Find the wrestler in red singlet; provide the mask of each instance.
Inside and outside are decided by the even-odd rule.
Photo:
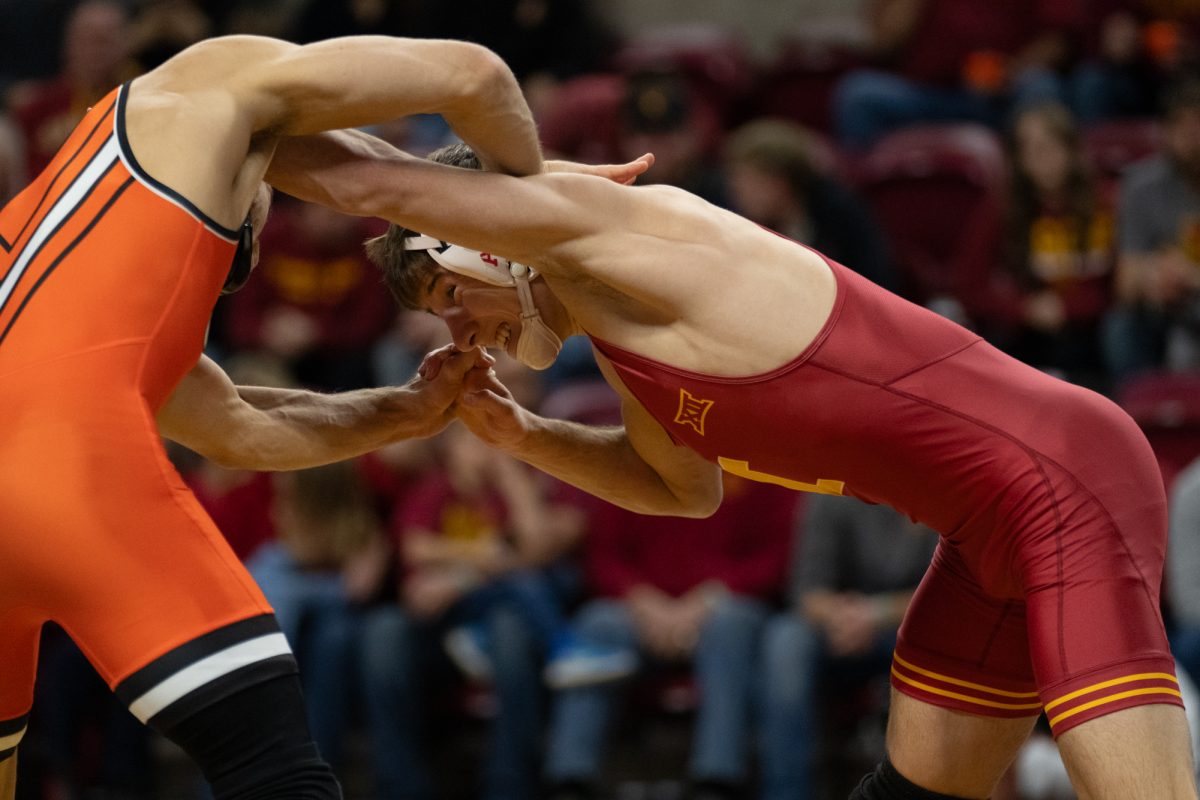
[[[1135,423],[1109,400],[1023,365],[958,326],[883,290],[831,261],[838,288],[834,311],[814,343],[794,361],[766,375],[724,379],[682,371],[595,341],[634,395],[676,440],[735,474],[803,490],[846,495],[893,506],[944,535],[900,632],[891,681],[897,690],[930,703],[983,715],[1018,717],[1045,712],[1056,735],[1101,714],[1145,703],[1182,704],[1159,610],[1159,589],[1166,534],[1166,502],[1154,455]]]
[[[155,413],[200,356],[208,318],[232,263],[237,236],[141,171],[123,134],[124,86],[90,110],[48,169],[0,212],[0,464],[0,642],[0,759],[18,745],[31,703],[38,635],[44,621],[55,620],[71,635],[112,688],[140,719],[164,723],[260,679],[295,671],[294,661],[259,591],[167,459],[155,423]]]

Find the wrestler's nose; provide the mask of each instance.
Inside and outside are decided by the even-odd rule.
[[[444,312],[443,318],[448,328],[456,348],[463,351],[471,349],[475,346],[479,329],[478,325],[462,307],[451,307]]]

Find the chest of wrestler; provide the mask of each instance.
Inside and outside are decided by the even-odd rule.
[[[199,357],[207,321],[232,257],[233,244],[213,233],[185,210],[165,201],[118,166],[98,183],[92,194],[103,199],[91,213],[67,215],[62,223],[37,239],[29,237],[38,250],[24,261],[26,267],[3,311],[6,335],[0,347],[0,368],[17,368],[47,362],[61,362],[67,377],[71,371],[67,366],[82,357],[96,358],[116,348],[140,350],[139,357],[115,359],[108,380],[137,382],[143,395],[156,406]]]
[[[912,401],[810,365],[783,376],[751,382],[703,380],[620,362],[615,366],[623,381],[678,445],[689,447],[729,472],[749,479],[813,493],[853,496],[866,501],[890,505],[943,533],[958,530],[971,513],[972,499],[992,490],[976,466],[983,456],[981,444],[964,439],[961,425]]]

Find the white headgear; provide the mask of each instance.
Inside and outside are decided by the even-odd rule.
[[[539,277],[535,270],[525,265],[485,253],[456,245],[420,233],[404,238],[405,251],[426,251],[437,264],[454,273],[479,280],[490,285],[516,288],[521,308],[521,328],[516,345],[516,357],[525,365],[541,371],[552,365],[562,347],[562,340],[542,320],[533,298],[529,283]]]

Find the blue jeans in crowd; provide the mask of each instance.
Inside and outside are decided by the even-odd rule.
[[[795,613],[779,613],[766,623],[763,635],[762,678],[759,691],[762,800],[806,800],[816,796],[814,761],[822,728],[823,709],[817,698],[860,686],[888,675],[895,643],[895,631],[882,632],[864,654],[841,658],[828,654],[823,634]]]
[[[324,758],[335,766],[340,763],[349,714],[356,698],[350,693],[361,614],[346,595],[340,572],[306,569],[298,564],[280,543],[272,542],[260,547],[247,562],[247,567],[274,609],[277,621],[294,652],[299,666],[313,738]]]
[[[455,671],[442,648],[442,637],[451,626],[464,621],[463,609],[457,608],[438,621],[418,621],[399,607],[391,606],[371,610],[364,624],[361,662],[367,721],[373,750],[377,797],[381,800],[429,800],[436,795],[426,747],[427,715],[433,712],[425,703]],[[541,655],[536,635],[525,614],[506,603],[492,603],[484,610],[482,620],[487,627],[497,711],[491,733],[481,795],[489,800],[526,800],[536,796],[540,739]]]
[[[699,697],[689,774],[690,779],[740,783],[746,780],[752,691],[761,631],[768,614],[767,606],[755,600],[730,595],[720,601],[704,625],[692,661]],[[621,688],[617,683],[562,691],[554,697],[545,773],[551,783],[598,781],[600,774],[606,736]],[[597,600],[585,605],[573,621],[577,634],[594,642],[621,647],[638,648],[637,634],[626,604],[613,600]]]

